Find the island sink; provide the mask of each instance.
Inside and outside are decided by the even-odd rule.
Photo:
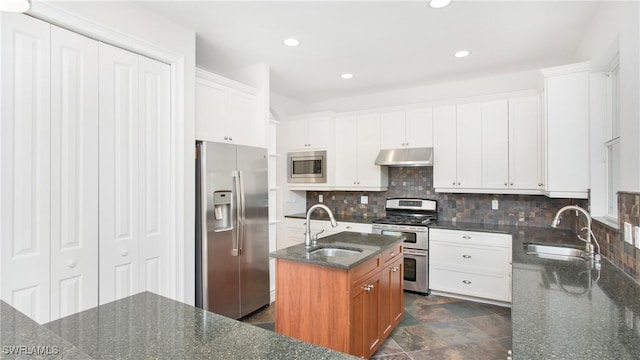
[[[360,254],[364,250],[360,249],[351,249],[331,247],[324,247],[313,250],[309,251],[309,254],[314,255],[318,255],[330,257],[347,257]]]

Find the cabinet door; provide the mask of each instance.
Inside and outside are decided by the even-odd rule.
[[[385,186],[388,184],[381,184],[382,179],[381,166],[375,165],[375,161],[380,150],[380,118],[378,114],[372,114],[358,117],[357,124],[357,135],[356,139],[357,147],[357,181],[359,186],[369,186],[376,187]],[[343,156],[343,153],[337,151],[338,157]]]
[[[403,265],[404,259],[401,257],[390,264],[382,268],[381,272],[380,289],[380,303],[381,308],[380,317],[382,338],[386,338],[395,327],[401,320],[403,315]]]
[[[196,79],[196,139],[217,142],[226,142],[225,137],[229,137],[229,132],[226,119],[227,115],[227,90],[225,86],[203,79]]]
[[[335,182],[336,186],[351,187],[357,186],[358,174],[358,160],[357,156],[358,146],[357,142],[358,132],[358,122],[356,117],[349,117],[339,118],[336,122],[336,147]]]
[[[229,130],[229,141],[241,145],[264,147],[264,121],[257,116],[257,96],[252,94],[233,89],[228,89],[228,114],[227,119],[228,123],[227,127]]]
[[[457,126],[457,185],[458,187],[468,189],[482,188],[482,106],[478,103],[468,104],[458,105],[456,110]]]
[[[170,291],[173,274],[169,273],[170,260],[170,210],[171,206],[170,195],[170,145],[171,141],[170,124],[170,66],[139,55],[139,135],[140,156],[139,161],[139,221],[140,291],[149,291],[166,296],[171,296]]]
[[[50,215],[50,173],[51,169],[50,142],[50,24],[21,14],[1,12],[1,87],[0,150],[2,169],[0,173],[0,209],[1,223],[0,232],[2,287],[2,299],[40,324],[50,320],[50,240],[51,234]]]
[[[307,134],[307,143],[309,144],[308,148],[317,149],[323,149],[330,148],[332,144],[332,140],[335,135],[335,129],[333,125],[334,119],[329,116],[318,116],[306,120]]]
[[[380,117],[380,130],[381,136],[380,149],[396,149],[406,147],[405,124],[405,111],[395,111],[393,112],[382,113]]]
[[[100,257],[99,301],[101,305],[139,292],[139,270],[138,255],[140,225],[145,223],[140,216],[140,200],[139,183],[140,169],[139,157],[140,143],[138,113],[138,56],[127,51],[108,45],[100,43],[100,73],[99,160],[100,182],[99,199],[100,245],[99,249]]]
[[[508,108],[506,100],[491,101],[482,104],[482,187],[486,189],[505,189],[509,187],[509,137]]]
[[[307,122],[303,120],[297,120],[293,121],[286,122],[286,128],[287,138],[286,136],[287,146],[288,150],[308,150],[307,126]]]
[[[541,177],[539,173],[541,159],[543,153],[540,153],[541,138],[540,103],[538,95],[508,99],[509,115],[509,170],[510,188],[531,190],[538,189],[538,185]]]
[[[52,88],[51,101],[51,253],[51,321],[98,305],[98,76],[98,42],[52,25],[51,30],[51,84]]]
[[[456,106],[446,106],[444,107],[437,107],[433,109],[434,131],[433,141],[434,153],[434,165],[433,169],[434,175],[434,188],[448,188],[455,187],[457,183],[457,144]]]
[[[381,338],[380,305],[381,284],[380,279],[380,273],[378,272],[357,286],[351,291],[351,326],[350,333],[352,337],[350,349],[350,353],[357,356],[368,358],[372,355]]]
[[[432,108],[425,108],[423,109],[418,109],[408,110],[406,114],[406,146],[412,148],[433,147],[433,115]]]

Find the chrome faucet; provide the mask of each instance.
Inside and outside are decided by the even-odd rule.
[[[310,233],[310,217],[312,213],[315,209],[320,208],[327,212],[329,216],[332,227],[337,227],[338,225],[331,210],[327,206],[323,204],[317,204],[310,207],[307,212],[306,217],[306,223],[305,241],[304,243],[306,248],[309,248],[313,246],[317,245],[317,236],[325,230],[323,230],[317,233],[312,236]]]
[[[587,221],[587,226],[580,229],[581,232],[586,230],[586,238],[581,237],[579,233],[577,236],[580,240],[586,243],[585,247],[585,251],[587,255],[591,258],[593,258],[596,262],[600,262],[601,258],[600,252],[600,248],[595,236],[591,228],[592,223],[592,219],[590,215],[587,211],[580,207],[575,205],[568,205],[559,209],[554,218],[551,224],[552,228],[557,228],[560,222],[560,216],[564,211],[569,210],[575,210],[580,212],[586,217]],[[594,247],[591,241],[591,238],[596,246],[596,250],[594,252]]]

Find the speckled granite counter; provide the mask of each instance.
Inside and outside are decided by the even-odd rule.
[[[86,359],[91,357],[46,328],[38,324],[0,299],[0,359],[54,359],[58,358],[73,359]]]
[[[600,270],[592,269],[587,262],[570,262],[539,258],[525,253],[523,243],[528,242],[582,245],[571,232],[546,228],[536,228],[438,222],[434,227],[450,229],[507,233],[513,234],[513,294],[512,299],[513,359],[640,359],[640,286],[604,258]]]
[[[50,323],[43,326],[65,339],[92,358],[101,359],[354,359],[352,356],[303,342],[266,330],[234,320],[157,295],[145,292],[97,307]]]
[[[336,222],[342,222],[361,223],[368,224],[372,223],[373,218],[366,218],[355,216],[341,216],[334,213]],[[330,219],[326,213],[317,211],[317,212],[312,213],[311,218],[313,220],[324,220],[328,221]],[[295,214],[286,215],[285,217],[292,218],[302,219],[306,219],[306,213],[297,213]]]
[[[269,257],[296,261],[337,268],[344,269],[349,269],[375,256],[395,243],[404,239],[404,236],[394,236],[349,232],[342,232],[318,239],[318,245],[309,250],[305,248],[304,244],[297,245],[286,248],[271,253]],[[326,256],[319,254],[313,254],[314,250],[321,249],[327,247],[336,247],[346,249],[358,250],[361,253],[344,257],[338,256]]]

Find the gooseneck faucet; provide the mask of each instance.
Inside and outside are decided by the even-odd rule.
[[[564,211],[571,210],[575,210],[581,213],[586,217],[587,221],[587,226],[580,229],[581,232],[586,230],[587,234],[585,239],[578,234],[578,238],[582,241],[586,243],[585,248],[585,253],[595,260],[599,262],[600,260],[600,249],[599,245],[591,228],[592,223],[592,219],[590,215],[587,211],[580,207],[575,205],[570,205],[560,208],[552,221],[551,226],[556,229],[560,222],[560,216]],[[594,251],[594,247],[591,241],[591,238],[596,246],[597,251]]]
[[[337,227],[338,225],[331,210],[327,206],[323,204],[317,204],[310,207],[307,212],[306,217],[306,223],[305,241],[304,243],[306,248],[309,248],[313,246],[317,245],[317,235],[321,233],[325,230],[323,230],[316,234],[312,236],[310,233],[310,217],[313,211],[320,208],[327,212],[329,216],[332,227]]]

